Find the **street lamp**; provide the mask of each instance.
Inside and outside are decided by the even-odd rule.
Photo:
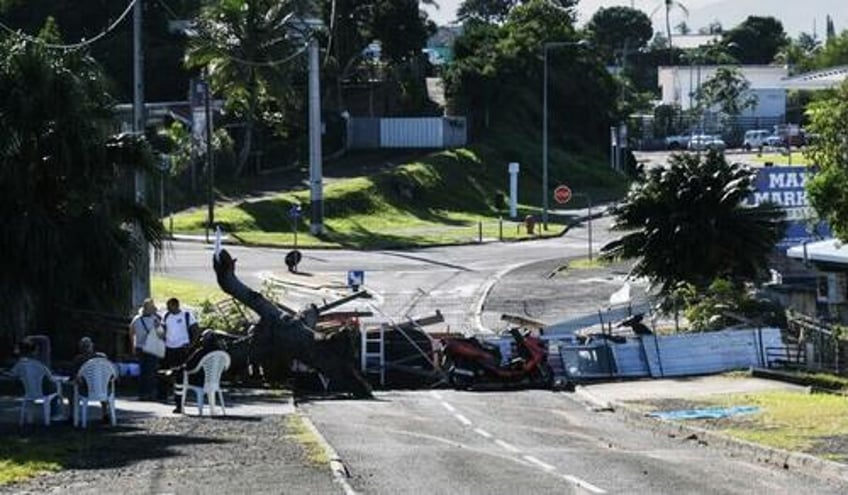
[[[580,40],[571,42],[546,42],[543,46],[543,57],[544,61],[543,68],[543,162],[542,189],[542,218],[543,228],[547,231],[548,219],[548,194],[549,190],[548,181],[548,53],[549,49],[570,46],[585,47],[590,45],[586,40]]]

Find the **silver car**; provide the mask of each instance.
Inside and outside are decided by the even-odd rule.
[[[695,135],[689,142],[688,149],[693,151],[716,150],[721,151],[725,150],[726,146],[725,142],[718,136],[710,135]]]

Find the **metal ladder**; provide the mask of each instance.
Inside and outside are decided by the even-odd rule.
[[[361,369],[364,374],[379,374],[379,382],[381,386],[385,386],[385,325],[381,324],[378,332],[372,332],[370,337],[368,331],[361,332]]]

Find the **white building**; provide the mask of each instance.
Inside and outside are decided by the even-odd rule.
[[[788,77],[788,68],[783,66],[735,66],[750,83],[752,92],[757,96],[757,104],[754,108],[745,110],[741,116],[746,117],[783,117],[786,111],[786,89],[783,80]],[[706,81],[713,77],[720,66],[712,65],[693,65],[689,66],[662,66],[658,68],[658,84],[661,90],[663,104],[675,104],[686,110],[695,106],[697,89]]]

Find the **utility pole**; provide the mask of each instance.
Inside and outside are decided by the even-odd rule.
[[[309,42],[309,140],[311,217],[310,232],[314,235],[319,235],[323,233],[323,215],[322,162],[322,132],[320,86],[319,69],[319,48],[318,41],[313,34]]]
[[[143,136],[145,131],[144,85],[143,76],[143,48],[142,44],[143,12],[143,0],[136,0],[133,12],[133,78],[134,82],[133,101],[133,132],[138,136]],[[150,274],[149,247],[142,233],[140,225],[136,223],[134,230],[135,241],[141,246],[139,250],[132,279],[131,299],[134,307],[140,306],[143,300],[150,296]],[[146,204],[146,179],[144,170],[136,169],[134,176],[134,193],[136,203],[142,205]]]
[[[211,90],[209,82],[208,71],[207,69],[204,84],[204,100],[205,122],[206,146],[206,155],[208,206],[208,218],[206,232],[206,242],[209,243],[209,231],[214,228],[214,163],[212,139],[212,117],[210,109]]]

